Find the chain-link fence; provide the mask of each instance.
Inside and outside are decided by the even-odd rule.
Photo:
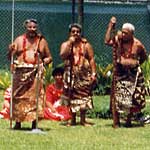
[[[95,3],[105,2],[108,3],[106,2],[111,3],[146,3],[150,2],[149,0],[83,0],[86,2],[97,2]],[[68,0],[68,1],[69,1],[70,0]]]
[[[93,46],[97,63],[104,65],[111,63],[111,54],[112,56],[111,48],[105,46],[104,41],[104,37],[107,25],[112,15],[116,16],[118,21],[117,22],[117,28],[121,29],[122,24],[125,22],[130,22],[134,24],[136,29],[135,36],[141,40],[149,52],[150,46],[150,9],[148,4],[116,4],[94,3],[84,3],[84,35],[89,41]],[[37,1],[33,0],[35,1],[27,2],[20,1],[15,2],[15,8],[14,15],[15,13],[14,22],[14,38],[20,34],[24,33],[23,22],[28,18],[34,18],[38,20],[40,30],[47,40],[49,44],[54,62],[54,66],[62,62],[59,56],[59,49],[60,45],[63,41],[67,39],[68,33],[68,26],[71,22],[72,16],[72,5],[71,1],[69,2],[54,3],[50,2],[42,2],[38,0]],[[1,36],[0,37],[0,68],[4,68],[9,66],[9,62],[6,56],[9,43],[11,43],[12,31],[12,2],[6,2],[0,1],[0,19],[1,17],[0,32]],[[75,12],[75,18],[77,21],[77,6]]]

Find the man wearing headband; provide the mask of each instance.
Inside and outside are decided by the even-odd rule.
[[[46,65],[52,62],[52,59],[49,47],[47,42],[45,38],[37,32],[38,26],[37,21],[34,19],[28,19],[24,22],[24,26],[27,32],[17,37],[12,44],[9,45],[9,56],[13,56],[17,59],[15,59],[13,64],[11,67],[11,71],[13,71],[13,90],[12,115],[12,119],[17,122],[14,128],[15,129],[20,129],[21,127],[21,122],[25,121],[29,121],[32,122],[32,129],[36,128],[36,97],[38,93],[39,106],[38,107],[39,113],[38,111],[39,119],[43,117],[44,96],[43,81],[43,77],[44,65]]]
[[[126,122],[125,126],[127,127],[131,127],[131,118],[135,114],[140,113],[141,109],[145,107],[145,94],[144,79],[140,65],[147,59],[146,52],[144,45],[134,36],[135,28],[131,23],[127,23],[123,24],[122,29],[122,30],[115,33],[114,30],[115,30],[116,18],[112,17],[109,22],[105,37],[105,44],[106,44],[113,47],[113,61],[114,67],[113,74],[113,78],[111,94],[111,105],[110,103],[112,113],[113,115],[113,125],[115,128],[119,126],[120,126],[120,116],[119,118],[120,113],[124,113],[126,117]]]
[[[90,125],[86,120],[86,111],[93,108],[92,101],[92,86],[94,82],[96,79],[96,66],[94,58],[94,54],[93,49],[89,42],[84,38],[81,37],[81,31],[82,29],[80,25],[76,23],[69,25],[69,37],[67,41],[63,42],[60,48],[60,55],[63,60],[65,64],[64,81],[64,90],[62,98],[67,99],[70,106],[72,116],[71,125],[76,125],[76,114],[79,110],[80,112],[80,124],[84,126]]]

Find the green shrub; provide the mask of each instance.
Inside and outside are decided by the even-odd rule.
[[[52,66],[54,65],[52,63],[50,64],[47,66],[46,66],[45,70],[46,68],[45,73],[45,78],[44,83],[45,87],[49,84],[53,82],[52,72],[53,68]]]
[[[94,94],[99,95],[111,94],[110,93],[111,85],[112,77],[112,73],[113,65],[111,64],[109,64],[105,67],[103,67],[98,64],[97,65],[97,85],[94,91]]]
[[[110,105],[110,96],[108,95],[104,95],[106,96],[93,96],[93,101],[94,109],[92,110],[88,110],[87,115],[89,118],[104,118],[106,119],[111,118],[111,115],[109,107]]]
[[[1,70],[0,73],[0,89],[3,90],[4,90],[10,86],[11,82],[11,75],[10,71],[6,70]]]

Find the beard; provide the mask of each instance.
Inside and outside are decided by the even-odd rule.
[[[31,38],[35,38],[37,35],[37,33],[35,32],[28,32],[28,36]]]
[[[122,42],[125,43],[130,43],[132,40],[133,39],[127,38],[122,38]]]
[[[75,42],[77,42],[81,41],[81,37],[79,36],[74,36],[75,38]]]

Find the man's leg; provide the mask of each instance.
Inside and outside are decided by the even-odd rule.
[[[115,100],[116,102],[115,97],[113,92],[111,95],[111,107],[113,122],[113,128],[118,128],[120,125],[120,116],[116,109],[116,105]]]
[[[15,130],[17,130],[21,129],[21,122],[16,122],[16,123],[14,127]]]
[[[72,115],[71,121],[71,125],[76,125],[76,113],[72,112],[71,113],[71,117]]]
[[[114,128],[118,128],[120,125],[120,117],[118,112],[116,111],[111,112],[113,113],[113,126]]]
[[[127,116],[127,118],[125,126],[128,127],[132,127],[131,121],[132,113],[129,113]]]
[[[33,121],[32,122],[32,129],[36,129],[36,120],[35,120]]]
[[[93,123],[87,122],[86,119],[86,110],[85,109],[81,109],[80,112],[80,124],[84,126],[89,126],[93,125]]]
[[[85,119],[86,117],[86,110],[82,110],[81,108],[80,113],[80,123],[81,125],[85,125],[86,121]]]

